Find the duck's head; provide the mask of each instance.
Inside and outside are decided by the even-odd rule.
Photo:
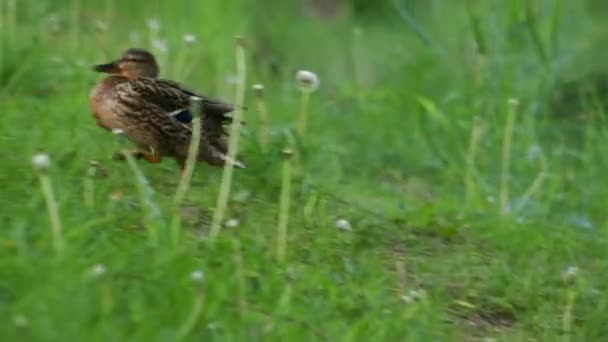
[[[159,68],[155,58],[151,53],[146,50],[137,48],[131,48],[124,53],[119,59],[111,62],[94,66],[93,69],[98,72],[109,73],[107,74],[118,75],[131,79],[139,77],[157,77],[159,73]]]

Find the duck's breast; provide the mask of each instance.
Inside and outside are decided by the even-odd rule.
[[[115,86],[127,80],[123,77],[117,76],[110,76],[99,83],[92,89],[89,98],[90,109],[99,126],[109,130],[121,128],[116,116],[112,109],[112,91]]]

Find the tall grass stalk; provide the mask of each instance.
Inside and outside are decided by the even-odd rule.
[[[282,168],[282,178],[280,199],[279,208],[279,216],[277,230],[277,260],[282,263],[285,259],[287,246],[287,232],[289,217],[289,213],[291,193],[292,162],[291,159],[293,152],[289,149],[284,149],[283,154],[284,158]]]
[[[179,242],[180,234],[180,215],[179,210],[182,203],[189,188],[197,158],[199,151],[201,136],[201,128],[202,99],[194,96],[190,98],[190,112],[193,118],[192,121],[192,133],[187,157],[184,169],[182,171],[180,179],[173,201],[174,209],[171,224],[171,235],[173,246],[176,247]]]
[[[17,40],[17,34],[18,30],[17,25],[17,0],[6,0],[6,13],[7,21],[6,19],[7,31],[9,34],[9,44],[14,45]]]
[[[519,101],[515,99],[508,99],[508,105],[507,118],[504,130],[502,142],[502,161],[500,185],[500,192],[499,201],[501,214],[505,215],[510,211],[509,196],[510,172],[511,155],[513,134],[515,124],[517,108],[519,105]]]
[[[485,55],[487,52],[487,48],[485,36],[482,25],[480,17],[476,14],[474,10],[475,6],[479,6],[479,4],[474,5],[473,2],[475,0],[466,0],[466,6],[467,14],[469,22],[477,48],[478,53]]]
[[[564,310],[562,317],[562,341],[567,342],[571,341],[572,335],[572,329],[573,315],[572,313],[574,308],[576,297],[576,283],[577,279],[578,267],[574,266],[570,266],[562,273],[562,277],[566,288],[566,292]]]
[[[210,241],[213,242],[219,234],[224,217],[229,197],[232,179],[233,170],[234,166],[232,161],[236,160],[236,156],[238,151],[238,144],[240,136],[241,124],[241,114],[244,102],[246,74],[245,46],[243,37],[238,36],[236,42],[237,81],[235,99],[235,109],[232,122],[230,129],[230,135],[228,145],[228,159],[224,166],[220,188],[217,200],[216,208],[214,212],[210,235]]]
[[[73,51],[78,51],[79,47],[79,36],[81,31],[80,24],[80,19],[82,10],[81,7],[80,0],[72,0],[71,9],[71,16],[70,20],[71,20],[70,26],[71,38],[71,42],[73,45]]]
[[[361,100],[361,90],[363,86],[363,71],[361,55],[362,39],[362,32],[360,28],[357,27],[352,30],[353,41],[352,45],[352,49],[353,71],[355,84],[357,88],[357,93],[360,102]]]
[[[247,297],[246,288],[247,290],[246,282],[244,266],[241,248],[241,244],[237,237],[233,241],[234,259],[236,270],[236,274],[238,285],[239,310],[241,317],[245,317],[247,310]]]
[[[545,67],[549,67],[550,63],[546,48],[542,38],[538,20],[538,15],[536,14],[533,6],[535,1],[527,0],[529,1],[525,1],[525,10],[526,20],[525,20],[527,27],[533,46],[538,57],[541,61]]]
[[[549,33],[549,39],[551,46],[551,52],[554,59],[555,59],[558,52],[559,46],[559,31],[563,14],[564,0],[555,0],[554,3],[553,15],[552,15],[550,28]]]

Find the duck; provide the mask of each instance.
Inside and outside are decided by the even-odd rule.
[[[90,110],[98,125],[109,131],[122,133],[138,148],[128,152],[136,159],[144,159],[151,163],[160,163],[163,157],[174,158],[183,174],[191,140],[193,115],[190,108],[190,102],[193,97],[201,100],[201,136],[197,161],[207,163],[213,166],[222,166],[228,161],[238,168],[246,167],[242,162],[228,156],[227,140],[228,136],[227,127],[233,120],[228,114],[235,110],[235,106],[196,93],[171,80],[159,78],[160,69],[156,59],[151,52],[140,48],[129,48],[119,58],[108,63],[93,65],[93,71],[108,74],[94,86],[89,97]]]

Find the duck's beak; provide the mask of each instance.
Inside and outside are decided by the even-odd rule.
[[[103,64],[95,65],[93,68],[94,71],[106,73],[119,73],[120,71],[118,61],[111,61],[113,62]]]

